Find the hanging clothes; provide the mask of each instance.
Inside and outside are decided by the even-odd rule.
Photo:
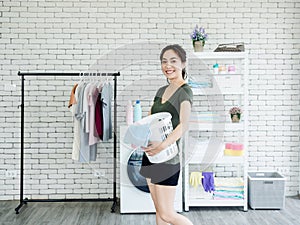
[[[80,145],[79,138],[76,138],[80,135],[78,135],[79,129],[78,127],[79,125],[77,120],[74,120],[75,114],[75,105],[77,104],[76,97],[77,93],[78,95],[78,89],[77,91],[78,84],[75,84],[72,89],[71,93],[68,107],[70,110],[72,115],[72,119],[74,127],[74,133],[72,149],[72,159],[74,160],[78,160],[79,158],[79,154],[77,154],[79,151]]]
[[[83,83],[79,83],[75,91],[73,100],[72,101],[72,106],[69,107],[71,107],[73,123],[74,123],[74,135],[72,149],[72,159],[77,161],[79,160],[80,142],[80,122],[76,119],[75,118],[76,110],[78,102],[78,99],[79,93],[82,88]],[[72,96],[72,92],[71,95],[70,100]]]
[[[112,125],[111,110],[112,88],[109,82],[101,83],[97,86],[95,82],[80,82],[79,84],[75,84],[72,89],[68,106],[72,113],[74,128],[74,139],[72,149],[72,159],[81,162],[95,161],[97,154],[97,143],[101,140],[107,141],[112,138]]]
[[[95,124],[98,137],[102,140],[103,140],[103,112],[102,107],[101,92],[99,92],[96,103],[95,108]]]
[[[98,143],[100,139],[97,134],[95,123],[95,107],[99,92],[95,84],[92,84],[89,90],[88,97],[88,101],[89,111],[88,109],[89,115],[89,145],[92,145]]]
[[[110,83],[105,83],[102,89],[101,96],[102,106],[103,124],[103,141],[107,141],[112,138],[112,126],[111,109],[112,103],[111,105],[112,99],[112,87]]]
[[[72,89],[71,92],[69,103],[68,108],[71,108],[74,104],[78,103],[76,102],[75,93],[76,89],[78,86],[78,84],[75,84]]]
[[[92,85],[92,83],[87,83],[87,84],[84,90],[83,94],[83,98],[82,102],[83,101],[82,105],[84,117],[84,122],[83,120],[84,124],[83,122],[84,127],[83,128],[84,132],[88,133],[89,131],[89,114],[88,97],[88,92],[90,88]]]
[[[82,105],[83,118],[82,125],[81,129],[82,129],[81,139],[83,139],[83,143],[81,146],[80,152],[82,152],[82,155],[87,157],[86,159],[82,159],[81,157],[81,161],[85,162],[92,161],[96,161],[97,149],[97,143],[96,143],[92,145],[89,144],[89,115],[88,96],[89,90],[92,85],[93,87],[93,84],[88,82],[83,92]]]
[[[84,130],[83,131],[84,125],[84,118],[83,107],[83,103],[84,97],[83,99],[84,93],[85,88],[87,84],[88,83],[83,83],[80,87],[78,95],[77,106],[76,104],[75,120],[76,118],[79,122],[79,126],[80,142],[79,157],[79,161],[82,162],[86,162],[89,158],[89,153],[90,153],[89,149],[87,150],[85,145]],[[89,147],[88,145],[87,147]]]

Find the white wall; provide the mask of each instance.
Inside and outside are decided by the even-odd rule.
[[[205,47],[205,51],[211,51],[220,43],[244,41],[249,54],[250,72],[249,90],[250,108],[249,169],[256,170],[272,169],[282,171],[287,178],[287,195],[295,195],[299,188],[299,89],[300,3],[296,0],[285,1],[273,0],[226,0],[169,0],[152,0],[148,2],[141,0],[114,1],[94,0],[78,1],[42,0],[1,0],[0,57],[1,67],[0,100],[0,200],[18,198],[19,184],[18,178],[6,178],[6,170],[18,170],[20,154],[20,111],[17,107],[20,101],[20,81],[17,71],[71,71],[76,72],[96,69],[113,71],[118,69],[122,74],[119,84],[119,123],[124,122],[124,108],[127,99],[143,99],[145,112],[155,91],[164,81],[159,69],[158,55],[161,48],[166,42],[179,43],[188,51],[193,51],[189,35],[196,23],[205,27],[209,37]],[[71,80],[67,78],[27,78],[26,83],[26,156],[25,195],[34,198],[56,198],[107,197],[111,196],[112,160],[112,143],[100,144],[98,162],[87,164],[79,164],[71,160],[72,132],[72,124],[67,105],[71,87],[78,78]],[[102,179],[94,178],[93,170],[98,170],[106,174]],[[151,42],[150,46],[134,44],[138,41]],[[6,90],[14,84],[18,85],[16,90]],[[144,85],[145,80],[150,81],[150,85]]]

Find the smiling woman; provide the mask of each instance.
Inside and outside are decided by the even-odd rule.
[[[170,45],[165,47],[162,51],[160,56],[162,73],[163,72],[169,80],[169,75],[173,75],[172,79],[176,78],[180,81],[180,76],[181,74],[182,78],[181,82],[185,80],[186,78],[185,63],[186,65],[186,52],[178,45]]]
[[[151,109],[151,114],[166,112],[170,113],[172,117],[171,119],[173,130],[162,142],[152,142],[146,147],[142,149],[146,152],[143,154],[142,167],[140,171],[141,175],[145,177],[150,190],[151,196],[155,206],[156,212],[156,224],[161,225],[171,224],[178,225],[192,225],[191,221],[185,217],[175,212],[174,205],[175,195],[181,168],[179,154],[178,152],[174,158],[162,163],[151,163],[147,156],[154,156],[172,144],[176,143],[177,144],[188,127],[188,119],[190,116],[192,101],[192,91],[185,81],[186,75],[185,69],[186,59],[186,53],[182,47],[178,45],[169,45],[162,50],[160,56],[162,73],[164,74],[168,81],[169,85],[164,86],[159,89],[156,94]]]

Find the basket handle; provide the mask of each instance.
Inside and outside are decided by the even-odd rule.
[[[265,181],[262,183],[267,184],[273,184],[273,181]]]

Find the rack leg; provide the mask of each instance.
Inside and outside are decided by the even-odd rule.
[[[25,82],[24,75],[22,75],[21,80],[21,142],[21,147],[20,166],[20,204],[15,208],[16,214],[19,214],[19,211],[23,205],[27,203],[23,198],[23,194],[24,178],[24,85]],[[20,75],[20,71],[18,74]]]
[[[117,190],[116,184],[116,180],[117,154],[117,77],[114,77],[114,131],[113,133],[114,137],[114,141],[113,160],[113,204],[111,208],[111,212],[114,214],[117,203],[116,188]]]
[[[26,198],[24,202],[24,200],[20,201],[19,205],[15,208],[16,215],[17,214],[19,214],[20,209],[25,205],[27,204],[27,201],[25,201],[29,199]]]
[[[19,211],[24,204],[22,201],[15,209],[17,215],[18,213],[19,215]]]
[[[114,199],[113,204],[111,208],[111,213],[115,213],[115,209],[117,205],[117,199],[118,198]]]

